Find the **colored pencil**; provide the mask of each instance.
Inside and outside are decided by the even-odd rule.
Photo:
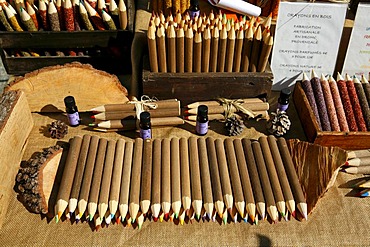
[[[153,151],[152,172],[152,180],[151,205],[151,209],[153,220],[157,222],[161,208],[161,140],[159,139],[154,139],[153,144]]]
[[[140,190],[141,188],[140,197],[140,205],[141,213],[145,215],[146,215],[150,207],[151,199],[151,191],[152,185],[151,187],[152,177],[152,154],[153,144],[151,139],[145,139],[144,142],[143,151],[142,166],[142,170],[141,183]]]
[[[172,137],[170,143],[170,154],[171,158],[170,163],[171,169],[171,204],[172,210],[174,214],[174,218],[177,219],[179,215],[181,207],[181,181],[180,176],[181,178],[180,157],[180,142],[179,138],[175,137]]]
[[[196,219],[199,220],[200,218],[203,205],[202,188],[201,186],[200,167],[198,152],[198,148],[197,139],[196,137],[190,137],[189,140],[189,160],[190,168],[191,182],[192,204]]]
[[[161,153],[162,160],[161,169],[161,205],[165,220],[168,220],[171,207],[171,164],[170,159],[171,161],[170,152],[170,139],[166,138],[162,140]]]
[[[228,30],[227,44],[226,53],[226,57],[225,72],[232,72],[233,70],[234,53],[235,47],[235,39],[236,39],[234,26],[233,25],[229,31]]]
[[[136,138],[135,141],[132,160],[131,177],[129,199],[129,210],[130,216],[132,220],[132,223],[134,223],[138,214],[139,210],[140,187],[141,177],[142,160],[143,146],[143,139],[139,138]]]
[[[184,30],[182,26],[178,26],[176,30],[176,71],[180,73],[184,73],[185,71],[184,56],[185,58],[185,35]]]
[[[182,137],[179,144],[180,150],[180,160],[181,180],[181,184],[182,206],[185,212],[188,213],[191,207],[191,189],[190,174],[189,151],[188,146],[188,142],[187,138]]]
[[[134,143],[131,141],[127,141],[125,145],[124,156],[122,175],[120,190],[119,203],[119,209],[121,221],[123,222],[126,217],[128,210],[129,200],[130,190],[131,178],[132,166]]]
[[[170,23],[167,29],[167,33],[166,37],[167,37],[166,43],[167,47],[167,64],[168,72],[172,73],[176,73],[176,34],[174,25],[171,23]]]

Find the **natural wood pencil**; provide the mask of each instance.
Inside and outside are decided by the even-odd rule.
[[[202,50],[202,72],[209,72],[210,58],[211,40],[211,32],[209,27],[208,24],[203,33]]]
[[[227,36],[226,25],[223,25],[221,30],[220,28],[219,46],[218,53],[218,72],[224,72],[225,70],[226,51],[227,49]]]
[[[162,140],[161,153],[162,160],[161,169],[161,205],[165,220],[168,220],[171,207],[171,167],[170,159],[171,161],[170,152],[170,139],[166,138]]]
[[[254,34],[253,43],[252,47],[250,63],[249,70],[252,72],[257,72],[259,56],[260,56],[260,51],[262,44],[262,35],[261,26],[258,26],[258,27],[255,33]]]
[[[184,30],[182,26],[179,26],[176,31],[176,71],[180,73],[184,73],[185,69],[184,59],[185,55],[185,41],[184,34],[185,36]]]
[[[151,200],[151,196],[152,168],[152,140],[150,139],[145,139],[144,141],[143,152],[141,178],[141,182],[140,203],[141,213],[145,215],[148,211],[150,207]]]
[[[123,139],[118,139],[116,143],[116,149],[115,153],[111,184],[108,205],[111,218],[113,219],[117,211],[119,203],[120,188],[121,184],[122,172],[123,163],[125,154],[125,145],[126,141]]]
[[[126,217],[128,211],[129,199],[130,190],[132,165],[134,144],[132,141],[127,141],[125,145],[124,156],[122,175],[121,182],[120,190],[119,205],[119,210],[121,218],[122,222]]]
[[[56,221],[57,223],[61,218],[61,216],[67,208],[73,183],[75,173],[77,165],[82,142],[82,137],[78,136],[73,137],[75,138],[70,139],[70,144],[68,154],[63,173],[56,201],[55,211]]]
[[[218,55],[219,39],[219,30],[216,24],[215,26],[212,30],[211,42],[210,61],[210,72],[217,72]]]
[[[244,40],[244,31],[242,27],[240,27],[237,31],[235,46],[234,64],[234,68],[233,71],[236,72],[240,72],[242,55],[242,52]]]
[[[212,192],[214,200],[214,205],[217,213],[221,219],[224,211],[224,204],[223,195],[220,178],[217,156],[215,145],[215,141],[213,137],[207,137],[206,141],[207,147],[209,164],[211,180],[212,184]]]
[[[168,65],[167,63],[168,71],[171,73],[176,73],[176,35],[175,28],[173,24],[174,23],[170,23],[167,29],[167,57],[168,55],[167,61]]]
[[[264,111],[269,110],[269,103],[265,102],[255,103],[254,102],[252,103],[246,102],[248,103],[243,103],[241,106],[252,111]],[[213,105],[209,106],[208,107],[208,114],[215,114],[224,113],[225,110],[223,106],[220,105],[216,106],[218,105],[212,106]],[[192,108],[185,111],[186,114],[197,114],[198,108]]]
[[[194,52],[193,56],[194,62],[194,66],[193,71],[196,72],[201,72],[202,53],[202,36],[200,30],[199,30],[195,33],[194,40]]]
[[[282,158],[283,162],[291,187],[297,205],[296,205],[298,209],[304,218],[307,219],[307,205],[303,192],[301,185],[299,181],[298,176],[295,170],[293,162],[288,149],[287,144],[285,139],[279,136],[278,141],[278,145]]]
[[[266,40],[266,41],[262,43],[262,49],[261,54],[259,60],[257,72],[264,72],[266,68],[268,61],[273,45],[273,36],[269,36]]]
[[[277,208],[281,215],[281,216],[285,218],[286,206],[284,198],[278,176],[275,166],[275,164],[272,156],[272,152],[270,149],[267,138],[266,136],[261,136],[258,140],[260,144],[263,155],[265,162],[266,168],[270,182],[274,197]]]
[[[161,72],[166,73],[167,71],[166,51],[165,38],[165,29],[162,23],[158,26],[156,34],[157,35],[156,39],[157,45],[157,52],[158,56],[159,72]]]
[[[242,54],[242,58],[241,71],[244,72],[248,72],[251,59],[251,55],[253,42],[253,29],[254,28],[250,27],[246,30],[245,31],[245,35]]]
[[[107,146],[106,154],[105,157],[103,173],[100,190],[99,193],[98,210],[99,216],[103,221],[103,218],[106,214],[108,209],[109,195],[110,191],[112,174],[113,170],[114,158],[116,145],[116,141],[114,140],[109,140]]]
[[[225,70],[227,72],[232,72],[233,70],[234,53],[235,47],[235,40],[236,36],[235,35],[235,30],[233,25],[229,31],[228,30],[227,45],[226,59]]]
[[[180,139],[180,145],[179,143],[180,151],[180,159],[181,181],[181,186],[182,204],[184,211],[188,212],[191,207],[191,191],[190,172],[189,155],[188,142],[187,138],[183,137],[181,138]]]
[[[91,109],[90,111],[95,112],[107,112],[128,111],[135,111],[136,107],[135,104],[125,103],[121,103],[123,104],[109,104],[101,105]],[[169,100],[162,100],[150,102],[156,105],[156,110],[162,109],[175,108],[177,109],[180,108],[180,103],[181,102],[176,99],[173,99]]]
[[[107,120],[113,120],[126,119],[135,118],[136,116],[136,112],[134,111],[118,111],[116,112],[102,112],[92,116],[91,118],[95,119],[96,120],[102,120],[100,121]],[[170,117],[179,116],[181,112],[180,108],[176,108],[160,109],[151,110],[147,110],[152,118],[163,117]]]
[[[125,30],[126,30],[128,21],[127,14],[127,8],[125,4],[124,0],[119,0],[118,9],[119,7],[119,17],[120,29]]]
[[[149,56],[149,60],[152,73],[153,72],[158,72],[158,59],[157,50],[156,39],[156,35],[155,30],[156,32],[156,28],[150,21],[149,27],[147,32],[148,44]],[[124,0],[120,0],[122,1]]]
[[[188,28],[185,33],[185,72],[192,72],[193,70],[193,39],[194,37],[193,30],[191,26],[188,26]]]
[[[142,159],[143,149],[143,139],[139,138],[137,138],[136,137],[134,146],[133,155],[131,175],[129,203],[129,211],[132,222],[133,223],[135,222],[137,215],[139,211],[140,187],[141,177]]]
[[[212,187],[210,173],[208,157],[206,142],[205,138],[199,138],[198,141],[199,160],[200,166],[201,181],[204,207],[206,214],[209,219],[212,219],[214,207],[214,201],[212,191]]]
[[[230,179],[229,173],[227,165],[227,161],[225,151],[224,144],[223,140],[219,138],[215,140],[215,144],[216,150],[219,169],[221,183],[223,194],[224,202],[226,206],[226,207],[229,211],[232,209],[234,200],[233,197]]]
[[[94,170],[89,197],[87,209],[88,211],[89,219],[91,222],[94,218],[95,214],[97,210],[97,205],[99,197],[99,194],[101,183],[103,171],[106,151],[108,140],[104,138],[100,138],[95,163]]]
[[[237,160],[233,143],[233,139],[229,138],[228,137],[225,141],[225,145],[226,153],[228,164],[230,175],[233,194],[234,199],[236,208],[242,218],[245,218],[245,201],[242,188],[239,171],[238,167]]]
[[[175,137],[171,138],[170,146],[171,164],[170,162],[171,172],[171,204],[172,210],[174,214],[174,218],[177,219],[179,215],[181,207],[181,184],[180,175],[181,177],[180,168],[180,155],[179,138]]]
[[[94,169],[95,162],[98,148],[99,141],[99,137],[97,136],[92,136],[90,142],[88,153],[88,156],[86,162],[83,178],[79,196],[78,207],[79,217],[82,218],[87,206],[90,191],[91,185]]]
[[[196,108],[200,105],[205,105],[209,107],[215,106],[219,106],[220,104],[220,102],[216,100],[211,100],[213,101],[204,101],[194,102],[184,107],[191,109],[192,108]],[[263,103],[264,101],[259,98],[244,98],[239,100],[243,101],[241,102],[244,103],[251,103],[249,104],[256,103]]]
[[[198,149],[197,138],[193,136],[189,138],[189,154],[191,181],[192,204],[192,206],[196,217],[199,221],[201,214],[201,212],[203,205],[202,191],[200,174],[199,163]]]
[[[77,163],[76,171],[74,177],[73,184],[70,195],[68,206],[69,212],[71,217],[73,216],[72,215],[75,211],[77,207],[81,186],[83,179],[84,172],[88,154],[90,144],[91,136],[89,135],[84,135],[83,137],[79,155]]]
[[[152,172],[152,181],[151,202],[151,210],[154,222],[155,221],[159,220],[158,219],[161,208],[161,139],[154,139],[153,144],[153,151]]]

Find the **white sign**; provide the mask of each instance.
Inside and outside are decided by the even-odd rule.
[[[337,57],[338,49],[346,14],[347,4],[319,3],[295,2],[281,2],[279,8],[271,66],[274,77],[273,86],[274,91],[293,85],[302,72],[309,73],[313,68],[319,75],[320,73],[331,74],[334,72]]]
[[[343,68],[343,73],[348,73],[350,76],[355,74],[359,76],[369,73],[370,69],[370,8],[370,4],[366,4],[360,3],[358,6],[354,26],[352,32],[351,37],[347,51],[346,57]]]

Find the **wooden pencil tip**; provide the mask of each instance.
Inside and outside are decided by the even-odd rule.
[[[158,217],[153,217],[153,221],[156,222],[158,221]]]
[[[164,214],[164,220],[167,221],[168,221],[169,217],[169,213],[165,213],[167,214]]]

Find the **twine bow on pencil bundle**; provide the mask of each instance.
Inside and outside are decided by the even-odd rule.
[[[128,104],[135,104],[136,116],[139,121],[140,117],[140,114],[145,111],[152,109],[152,110],[157,109],[158,105],[154,102],[158,101],[158,99],[154,97],[152,98],[146,95],[142,95],[139,102],[139,100],[133,100],[128,102]]]
[[[234,99],[218,98],[217,100],[219,101],[221,105],[224,109],[224,113],[225,119],[227,119],[234,115],[235,112],[241,112],[247,115],[248,117],[253,118],[254,118],[258,116],[258,114],[247,108],[242,105],[245,102],[241,99]]]

